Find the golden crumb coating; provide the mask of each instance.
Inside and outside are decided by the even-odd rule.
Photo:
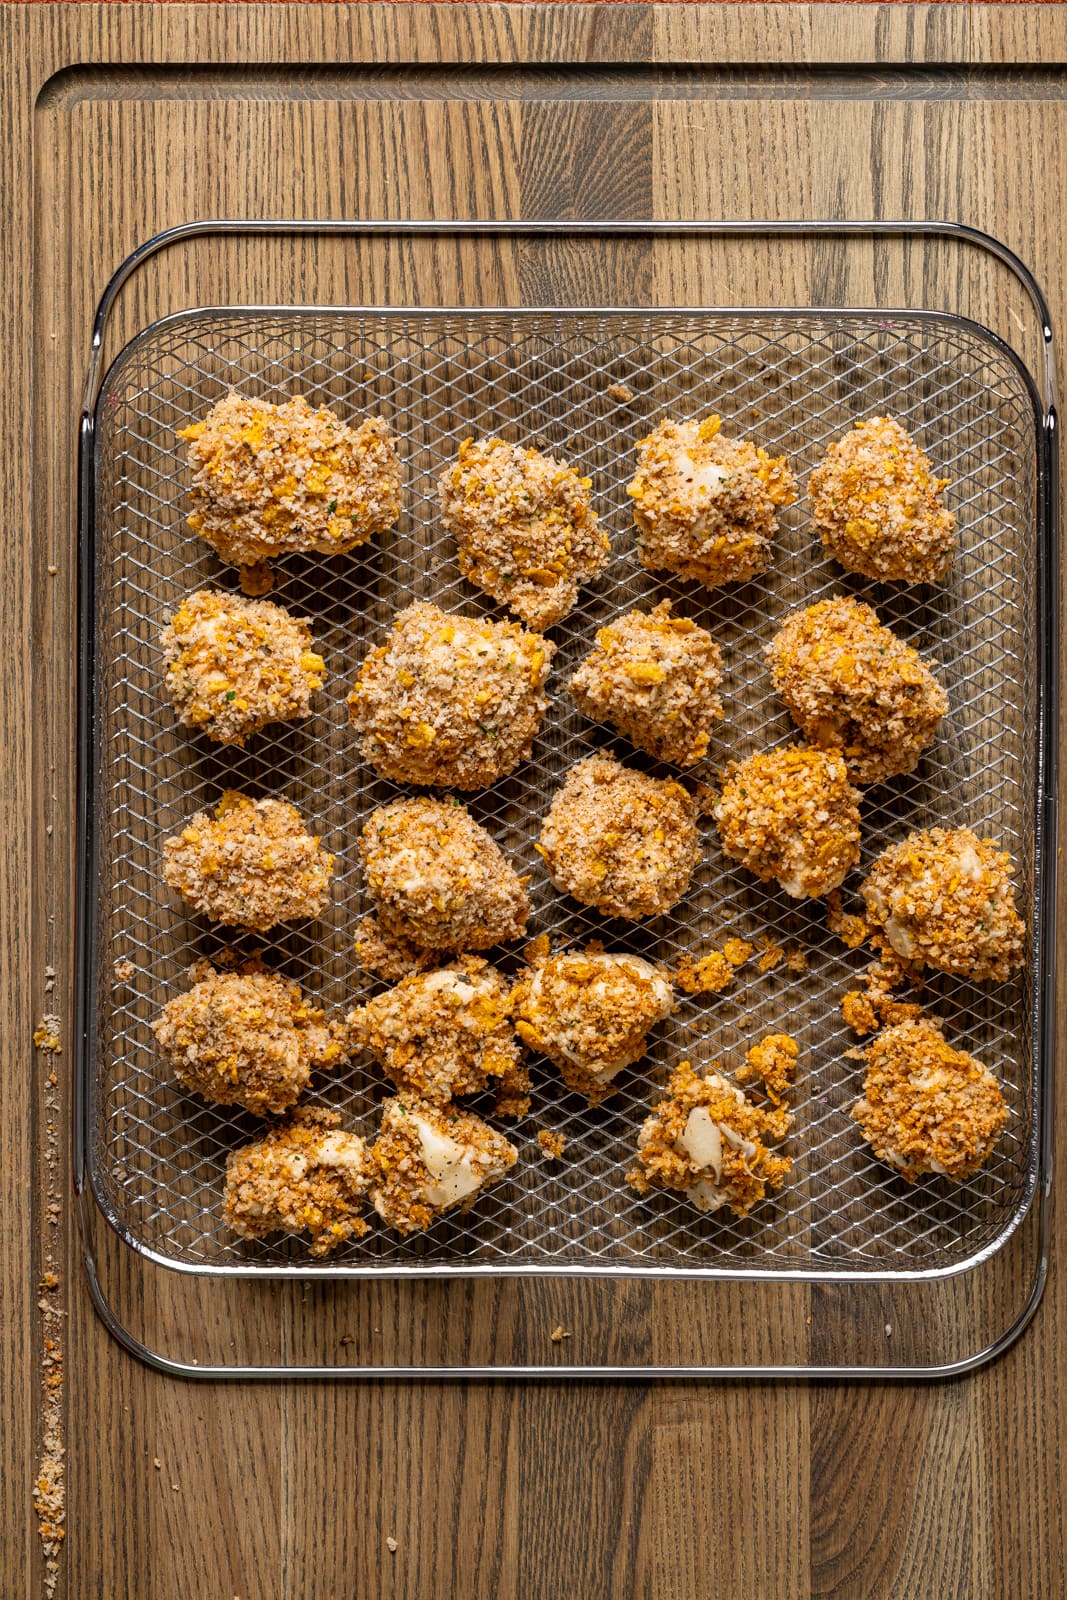
[[[543,691],[555,645],[518,625],[449,614],[429,603],[415,602],[397,615],[387,644],[372,651],[365,660],[348,701],[351,722],[362,735],[361,752],[378,773],[396,782],[473,790],[492,785],[528,758],[548,701]]]
[[[671,1075],[666,1098],[653,1107],[638,1136],[637,1167],[627,1175],[629,1183],[641,1195],[655,1189],[678,1191],[701,1212],[714,1212],[726,1205],[741,1218],[771,1190],[778,1190],[792,1165],[791,1159],[773,1154],[763,1140],[782,1136],[789,1119],[760,1108],[713,1068],[702,1076],[684,1060]]]
[[[186,598],[159,635],[166,666],[165,686],[181,724],[202,729],[213,742],[242,746],[246,737],[273,723],[309,717],[312,697],[324,682],[324,661],[316,651],[308,622],[269,602],[201,589]]]
[[[369,1181],[367,1153],[363,1139],[341,1128],[340,1114],[318,1108],[300,1108],[261,1138],[233,1152],[228,1161],[224,1194],[224,1212],[228,1225],[242,1237],[255,1241],[276,1232],[311,1233],[310,1255],[323,1258],[347,1240],[367,1233],[367,1225],[359,1214]]]
[[[836,596],[793,614],[785,621],[767,648],[772,678],[794,721],[813,745],[842,750],[853,782],[867,786],[913,770],[936,736],[939,725],[949,706],[946,694],[922,658],[881,623],[872,607],[847,597]]]
[[[230,564],[245,567],[293,552],[345,553],[397,522],[401,507],[400,467],[389,426],[374,416],[351,428],[327,408],[315,410],[298,394],[280,406],[231,390],[202,420],[179,432],[188,443],[195,507],[187,522]]]
[[[596,1106],[613,1091],[618,1073],[644,1056],[649,1030],[673,1011],[673,994],[668,974],[635,955],[606,953],[597,945],[583,951],[563,952],[539,961],[516,985],[511,998],[516,1032],[527,1046],[544,1054],[557,1066],[564,1083]]]
[[[736,1070],[735,1076],[739,1083],[757,1082],[779,1116],[768,1114],[773,1137],[784,1136],[793,1121],[791,1114],[784,1110],[788,1093],[792,1086],[799,1058],[799,1045],[793,1037],[785,1033],[768,1035],[747,1050],[745,1063]]]
[[[458,802],[418,797],[395,801],[373,812],[363,828],[360,849],[367,887],[374,900],[378,923],[387,936],[409,941],[427,950],[475,952],[523,936],[530,909],[525,887],[490,836]]]
[[[598,630],[595,645],[570,681],[569,689],[580,710],[590,718],[612,724],[638,747],[656,758],[682,766],[691,765],[705,756],[715,722],[723,715],[718,689],[722,679],[721,653],[710,634],[689,619],[671,616],[671,602],[664,600],[649,613],[634,610]]]
[[[238,1104],[256,1115],[279,1114],[291,1108],[307,1085],[312,1067],[332,1068],[342,1061],[347,1053],[343,1042],[326,1023],[324,1013],[308,1004],[298,984],[266,972],[257,962],[234,971],[217,971],[204,961],[193,970],[197,979],[192,988],[170,1000],[150,1025],[161,1053],[183,1087],[222,1105]]]
[[[790,897],[820,897],[838,887],[859,858],[860,825],[859,794],[850,784],[846,764],[839,751],[805,749],[793,746],[756,754],[726,767],[721,798],[713,811],[725,853],[765,881],[777,881]]]
[[[877,941],[905,960],[978,981],[1003,981],[1023,963],[1024,927],[1015,907],[1012,858],[991,839],[980,839],[969,828],[917,830],[881,853],[861,887],[868,920]]]
[[[723,438],[720,417],[713,415],[702,421],[665,421],[639,444],[638,468],[627,490],[633,501],[641,561],[650,570],[666,569],[711,587],[748,580],[765,571],[770,563],[773,537],[778,527],[777,510],[796,500],[796,481],[785,457],[773,458],[749,442]]]
[[[956,516],[941,503],[941,493],[950,481],[933,476],[930,461],[899,422],[885,416],[857,422],[851,431],[830,445],[824,462],[810,474],[808,490],[813,520],[820,532],[825,550],[846,569],[877,579],[916,583],[941,582],[947,577],[955,552]]]
[[[591,756],[573,766],[553,800],[542,827],[538,848],[554,886],[607,915],[633,920],[657,916],[670,909],[685,894],[700,853],[696,823],[697,807],[689,793],[677,781],[654,779],[605,756]]]
[[[407,976],[398,985],[348,1014],[348,1037],[352,1051],[364,1051],[377,1060],[399,1089],[433,1103],[446,1104],[453,1098],[479,1093],[491,1088],[501,1092],[503,1114],[523,1115],[529,1104],[529,1079],[509,1016],[509,986],[502,974],[483,960],[469,956],[439,970]]]
[[[593,578],[605,565],[611,552],[608,538],[590,505],[591,481],[556,459],[497,438],[476,441],[469,438],[461,444],[456,463],[445,471],[439,482],[441,517],[456,540],[460,569],[465,577],[537,630],[557,623],[575,606],[579,585]]]
[[[166,883],[194,909],[220,923],[265,931],[279,923],[318,916],[328,901],[335,857],[322,849],[318,837],[309,833],[298,810],[288,802],[272,799],[255,800],[234,790],[224,792],[212,815],[199,811],[179,833],[163,842],[163,872]]]
[[[405,1235],[425,1229],[439,1216],[455,1208],[467,1211],[486,1188],[501,1179],[517,1161],[517,1152],[507,1139],[472,1113],[402,1095],[384,1101],[380,1135],[367,1152],[371,1202],[383,1222]]]
[[[1008,1115],[999,1084],[993,1074],[973,1056],[950,1047],[938,1025],[926,1019],[888,1027],[862,1053],[867,1062],[863,1096],[850,1111],[877,1156],[895,1168],[908,1183],[925,1174],[937,1174],[959,1182],[974,1175],[989,1155]]]

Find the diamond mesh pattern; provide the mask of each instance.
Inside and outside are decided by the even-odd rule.
[[[559,451],[594,480],[595,500],[613,535],[614,561],[555,634],[554,701],[530,763],[470,805],[531,883],[535,932],[578,943],[590,937],[667,962],[734,933],[799,943],[809,958],[806,974],[745,968],[732,993],[683,1001],[615,1096],[594,1113],[536,1061],[534,1111],[518,1130],[519,1164],[475,1209],[405,1243],[378,1224],[331,1262],[347,1271],[579,1268],[834,1274],[952,1269],[998,1240],[1028,1202],[1033,1160],[1032,974],[987,990],[935,979],[929,990],[954,1042],[979,1054],[1003,1080],[1012,1118],[987,1169],[970,1183],[905,1185],[874,1160],[847,1114],[861,1078],[837,1007],[866,961],[826,932],[822,904],[799,906],[725,863],[710,823],[689,899],[672,914],[640,927],[605,923],[552,889],[534,849],[540,818],[565,769],[598,747],[656,771],[608,729],[582,720],[561,688],[600,625],[626,608],[670,595],[723,645],[725,722],[696,778],[709,778],[727,759],[793,736],[764,666],[761,649],[787,610],[839,591],[872,601],[889,624],[937,661],[952,704],[938,743],[916,773],[865,794],[863,869],[886,842],[912,826],[966,823],[998,834],[1017,859],[1023,916],[1033,916],[1037,657],[1035,423],[1025,384],[1011,361],[976,329],[938,316],[876,321],[854,314],[222,312],[185,313],[145,331],[117,359],[98,402],[96,520],[99,863],[89,1157],[97,1197],[125,1235],[169,1262],[199,1268],[325,1270],[289,1239],[250,1245],[233,1240],[220,1219],[221,1179],[229,1152],[261,1126],[250,1116],[204,1105],[168,1080],[152,1050],[147,1020],[182,987],[194,958],[263,946],[269,966],[300,980],[327,1009],[342,1011],[373,990],[354,960],[353,935],[364,905],[355,842],[364,814],[398,792],[361,763],[343,702],[358,663],[397,609],[415,597],[494,616],[503,613],[463,582],[435,510],[435,480],[465,435],[498,432]],[[295,557],[277,565],[273,599],[310,618],[329,673],[317,714],[303,725],[265,730],[243,751],[224,752],[177,726],[161,691],[160,627],[185,593],[206,582],[232,587],[236,579],[186,527],[188,472],[175,430],[203,414],[233,384],[278,401],[297,390],[350,416],[381,411],[397,429],[407,472],[407,506],[397,529],[347,558]],[[823,559],[803,502],[784,513],[773,571],[757,582],[715,593],[646,575],[635,558],[626,493],[637,439],[664,416],[717,411],[734,432],[788,453],[802,479],[852,419],[889,410],[914,432],[952,486],[963,546],[947,590],[910,592],[849,577]],[[803,1048],[788,1185],[742,1222],[725,1213],[705,1218],[672,1196],[637,1197],[624,1182],[640,1124],[676,1059],[736,1064],[747,1045],[771,1028],[795,1033]],[[159,842],[226,785],[292,799],[338,857],[333,901],[322,921],[263,938],[232,936],[188,915],[161,884]],[[384,1083],[374,1067],[359,1062],[311,1091],[370,1134]],[[535,1140],[544,1125],[568,1137],[563,1162],[546,1165]],[[135,976],[117,983],[112,964],[129,960]],[[634,391],[629,403],[608,392],[618,382]]]

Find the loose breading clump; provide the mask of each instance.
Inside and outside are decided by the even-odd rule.
[[[504,1136],[470,1112],[434,1104],[405,1094],[384,1101],[380,1135],[367,1152],[371,1202],[383,1222],[405,1235],[425,1229],[440,1216],[456,1208],[469,1209],[483,1190],[503,1177],[517,1160],[517,1151]]]
[[[597,1105],[614,1091],[617,1074],[644,1056],[649,1030],[673,1011],[673,993],[668,975],[641,957],[624,953],[606,953],[595,944],[584,951],[561,952],[541,960],[516,985],[511,997],[516,1031],[526,1045],[546,1055],[556,1065],[566,1086],[586,1096],[590,1105]]]
[[[1004,981],[1023,960],[1024,926],[1015,908],[1012,858],[992,840],[980,838],[968,828],[915,831],[879,855],[861,889],[875,943],[886,945],[902,959],[976,981]]]
[[[529,901],[523,884],[488,833],[457,803],[423,797],[394,801],[372,813],[362,831],[360,850],[367,886],[375,904],[378,921],[384,933],[428,950],[475,952],[522,936],[529,914]]]
[[[638,468],[627,490],[633,501],[641,561],[650,570],[666,569],[711,587],[746,581],[765,571],[770,562],[778,508],[794,503],[797,483],[785,457],[773,458],[750,442],[725,439],[720,432],[720,416],[714,415],[700,422],[665,421],[640,443]]]
[[[850,784],[845,762],[839,751],[810,750],[793,746],[756,754],[727,766],[720,802],[713,809],[724,851],[764,881],[776,880],[790,897],[820,897],[838,887],[859,858],[860,825],[859,794]]]
[[[531,627],[542,629],[560,621],[576,604],[579,584],[589,581],[604,567],[610,555],[609,539],[590,506],[590,481],[559,460],[497,438],[466,440],[460,446],[457,462],[442,474],[439,485],[442,518],[456,540],[460,570],[468,580],[505,605]]]
[[[574,765],[553,800],[542,827],[539,848],[553,885],[606,915],[633,920],[657,916],[670,909],[685,894],[700,853],[696,824],[697,804],[679,782],[652,778],[605,756],[591,756]]]
[[[995,1076],[976,1058],[949,1045],[937,1024],[925,1018],[887,1028],[862,1053],[867,1062],[863,1096],[850,1111],[878,1158],[891,1164],[908,1183],[925,1174],[937,1174],[958,1182],[973,1176],[987,1159],[1009,1114]]]
[[[162,1054],[182,1085],[216,1104],[238,1104],[256,1115],[278,1114],[291,1108],[307,1085],[312,1067],[332,1068],[345,1058],[345,1046],[326,1022],[324,1012],[309,1005],[298,984],[268,973],[256,962],[234,971],[217,971],[204,961],[193,970],[197,979],[192,988],[170,1000],[150,1026]]]
[[[196,508],[187,521],[227,562],[244,568],[292,552],[346,553],[396,523],[401,509],[400,467],[389,426],[380,418],[370,417],[352,429],[327,408],[313,410],[301,394],[280,405],[231,391],[202,420],[179,432],[188,443]]]
[[[235,1151],[228,1161],[224,1195],[224,1212],[229,1226],[244,1239],[256,1240],[276,1232],[311,1233],[310,1255],[322,1258],[349,1239],[367,1233],[367,1224],[359,1214],[369,1181],[365,1140],[341,1128],[339,1113],[310,1107],[295,1110],[288,1119],[259,1139]]]
[[[637,1168],[628,1174],[628,1182],[641,1195],[655,1189],[678,1191],[702,1212],[714,1212],[726,1205],[741,1218],[770,1190],[779,1189],[793,1161],[770,1152],[763,1138],[780,1138],[788,1127],[788,1113],[763,1111],[713,1068],[703,1076],[684,1060],[670,1076],[667,1098],[655,1105],[638,1136]]]
[[[872,578],[916,583],[941,582],[947,577],[955,552],[956,516],[941,503],[941,492],[951,480],[934,477],[930,461],[899,422],[885,416],[858,422],[850,432],[830,445],[824,462],[810,474],[808,490],[813,519],[828,553],[847,569]]]
[[[790,615],[767,647],[772,678],[794,721],[813,745],[842,750],[853,783],[868,785],[913,770],[932,741],[949,706],[946,694],[921,656],[880,623],[873,608],[847,597],[836,596]]]
[[[324,682],[324,661],[316,651],[308,622],[269,602],[201,589],[184,600],[160,635],[166,666],[165,686],[181,724],[202,729],[213,742],[242,746],[246,737],[272,723],[307,718],[311,713],[311,698]]]
[[[635,610],[598,630],[595,646],[570,681],[569,689],[580,710],[590,718],[611,723],[640,748],[656,758],[686,767],[705,756],[714,724],[724,715],[717,690],[722,680],[721,652],[709,633],[689,619],[671,616],[671,602],[664,600],[650,614]]]
[[[509,985],[501,973],[481,959],[469,956],[442,969],[404,978],[398,985],[351,1012],[347,1020],[350,1048],[367,1052],[378,1061],[399,1089],[438,1104],[490,1089],[498,1090],[497,1115],[523,1115],[529,1106],[529,1079],[509,1016]]]
[[[543,690],[555,646],[514,622],[499,623],[446,613],[429,603],[415,602],[397,615],[387,644],[372,651],[365,660],[348,701],[351,723],[362,733],[361,752],[378,773],[396,782],[474,790],[493,784],[528,758],[548,700]]]

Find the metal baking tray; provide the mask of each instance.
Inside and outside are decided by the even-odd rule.
[[[101,1209],[125,1242],[158,1264],[202,1274],[330,1276],[589,1273],[820,1279],[936,1277],[964,1271],[996,1252],[1025,1216],[1039,1179],[1047,1044],[1041,1002],[1045,854],[1043,744],[1049,706],[1048,591],[1042,576],[1050,512],[1039,397],[1021,359],[989,330],[946,312],[801,310],[439,310],[228,306],[179,312],[145,328],[115,358],[96,396],[82,516],[84,679],[83,1072],[85,1173]],[[400,792],[362,763],[344,704],[358,664],[398,609],[415,597],[494,617],[504,613],[462,580],[435,508],[435,480],[465,436],[498,433],[560,453],[593,478],[595,503],[612,536],[613,562],[556,630],[550,708],[531,759],[510,779],[468,801],[531,884],[531,935],[635,951],[669,964],[734,934],[802,949],[808,970],[744,968],[732,992],[681,1002],[612,1098],[592,1112],[535,1058],[533,1111],[513,1135],[521,1156],[511,1175],[466,1214],[444,1218],[406,1242],[372,1218],[371,1233],[320,1264],[288,1238],[248,1245],[227,1232],[219,1206],[226,1157],[263,1124],[182,1092],[156,1059],[147,1025],[199,958],[255,949],[335,1014],[373,991],[352,949],[365,901],[357,861],[357,830],[368,811]],[[848,1115],[862,1076],[838,1004],[868,959],[828,933],[822,902],[800,906],[725,861],[710,821],[689,895],[673,913],[637,927],[605,921],[552,889],[534,848],[541,816],[568,766],[601,748],[648,770],[662,770],[574,710],[563,686],[599,626],[624,610],[665,597],[712,632],[723,648],[725,721],[692,782],[709,781],[724,761],[796,736],[765,670],[763,647],[787,611],[834,593],[855,594],[938,665],[951,710],[917,773],[865,792],[863,858],[845,897],[883,845],[915,826],[966,824],[997,836],[1017,861],[1020,910],[1030,930],[1027,967],[1011,982],[990,988],[933,978],[926,996],[953,1043],[977,1053],[1002,1079],[1011,1117],[989,1164],[969,1183],[907,1185],[874,1159]],[[233,385],[276,401],[298,391],[348,417],[380,412],[396,429],[408,485],[399,526],[346,558],[303,556],[277,563],[273,599],[310,618],[329,676],[312,719],[256,735],[245,751],[222,751],[177,724],[162,693],[159,630],[182,596],[205,582],[232,588],[236,578],[185,525],[189,476],[178,433]],[[904,422],[952,484],[946,497],[959,516],[961,551],[945,588],[911,590],[854,578],[823,557],[803,500],[783,513],[772,570],[754,583],[718,591],[644,572],[636,558],[626,489],[638,439],[665,416],[721,413],[724,429],[788,454],[800,481],[854,419],[889,411]],[[702,1215],[671,1195],[638,1196],[625,1184],[640,1124],[678,1059],[735,1066],[751,1042],[771,1029],[793,1032],[802,1047],[786,1186],[744,1218]],[[160,842],[227,785],[293,800],[338,858],[333,901],[321,921],[254,938],[225,932],[187,913],[160,880]],[[316,1077],[309,1096],[371,1134],[386,1083],[374,1066],[358,1061],[332,1078]],[[568,1138],[562,1162],[545,1164],[535,1134],[547,1125]]]

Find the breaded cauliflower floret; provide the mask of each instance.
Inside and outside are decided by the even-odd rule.
[[[609,541],[590,506],[591,481],[556,459],[497,438],[478,441],[469,438],[461,444],[457,462],[442,474],[439,485],[443,521],[456,540],[460,569],[465,577],[533,627],[541,630],[558,622],[576,605],[579,584],[594,578],[611,555]]]
[[[334,857],[322,849],[318,837],[309,833],[297,808],[277,799],[254,800],[233,790],[224,792],[213,814],[197,812],[180,833],[163,842],[163,875],[168,886],[177,891],[192,908],[225,925],[236,925],[264,932],[279,923],[318,916],[328,901]]]
[[[714,588],[729,583],[747,581],[768,569],[779,508],[792,504],[796,497],[796,481],[785,457],[774,458],[748,441],[728,440],[720,434],[720,417],[713,415],[702,421],[665,421],[639,444],[638,468],[626,491],[633,500],[641,561],[650,570],[666,569]]]
[[[673,993],[668,975],[637,955],[604,953],[598,945],[583,951],[562,952],[539,961],[516,985],[511,997],[516,1031],[526,1045],[544,1054],[556,1065],[566,1086],[586,1096],[590,1105],[596,1105],[613,1092],[615,1076],[644,1055],[649,1031],[673,1010]]]
[[[202,420],[179,432],[188,441],[195,507],[187,522],[228,562],[244,568],[292,552],[346,553],[395,523],[401,511],[400,467],[389,426],[374,416],[352,429],[327,408],[313,410],[301,394],[280,405],[231,391]]]
[[[713,812],[725,853],[765,881],[775,880],[793,898],[823,896],[838,887],[859,858],[860,823],[859,794],[849,783],[846,765],[840,752],[791,747],[755,754],[726,768],[721,797]]]
[[[867,1062],[863,1096],[850,1111],[877,1156],[895,1168],[908,1183],[925,1174],[937,1174],[956,1181],[972,1177],[986,1160],[1008,1115],[999,1085],[993,1074],[973,1056],[951,1048],[937,1024],[924,1019],[887,1028],[862,1052]]]
[[[682,766],[692,765],[706,754],[713,726],[724,714],[717,690],[722,680],[721,653],[709,633],[687,618],[671,616],[671,602],[664,600],[649,613],[633,610],[597,631],[595,648],[583,661],[568,685],[574,699],[585,716],[612,724],[641,749],[655,757]]]
[[[406,977],[396,986],[348,1014],[348,1036],[352,1051],[364,1051],[377,1060],[400,1090],[438,1104],[493,1088],[498,1091],[497,1115],[523,1115],[529,1106],[529,1079],[509,1017],[509,985],[501,973],[480,958],[467,957],[440,970]]]
[[[605,756],[591,756],[573,766],[554,798],[544,821],[538,847],[554,886],[607,915],[633,920],[657,916],[672,908],[685,893],[700,852],[696,825],[697,807],[689,793],[676,781],[655,779]]]
[[[835,596],[789,616],[767,647],[772,679],[796,724],[814,746],[842,750],[853,782],[865,786],[914,769],[935,736],[949,705],[946,694],[921,656],[880,623],[873,608],[847,597]]]
[[[436,1218],[457,1207],[468,1211],[482,1191],[503,1177],[517,1160],[517,1152],[507,1139],[472,1113],[402,1095],[384,1102],[380,1135],[367,1152],[371,1202],[383,1222],[405,1235],[428,1228]]]
[[[522,936],[530,912],[525,887],[488,833],[457,803],[423,797],[395,801],[373,812],[363,827],[360,848],[367,887],[375,903],[378,922],[384,933],[428,950],[475,952]]]
[[[1012,858],[991,840],[978,838],[971,830],[934,828],[913,833],[878,856],[860,890],[876,943],[889,947],[899,958],[977,981],[1003,981],[1023,962],[1024,926],[1015,908]]]
[[[350,1238],[363,1236],[369,1229],[359,1213],[369,1180],[364,1139],[342,1129],[339,1113],[308,1107],[293,1112],[287,1121],[232,1154],[227,1165],[223,1207],[229,1227],[246,1239],[255,1240],[276,1232],[311,1233],[310,1255],[323,1258]]]
[[[266,972],[257,962],[236,971],[217,971],[204,961],[193,970],[197,979],[192,988],[170,1000],[150,1026],[161,1052],[182,1086],[217,1104],[236,1104],[259,1116],[288,1111],[306,1087],[313,1067],[333,1068],[346,1056],[345,1046],[326,1023],[324,1013],[308,1004],[298,984]]]
[[[430,603],[415,602],[397,615],[387,644],[372,651],[365,660],[348,700],[351,722],[362,735],[361,752],[379,774],[396,782],[474,790],[491,785],[527,759],[548,702],[543,690],[555,645],[513,622],[499,623],[446,613]]]
[[[267,601],[201,589],[184,600],[160,635],[166,666],[165,686],[181,724],[202,729],[216,743],[243,745],[245,738],[272,723],[307,718],[311,713],[311,698],[324,682],[324,661],[315,651],[308,622]]]
[[[951,480],[934,477],[928,458],[898,421],[885,416],[857,422],[851,431],[830,445],[824,462],[810,474],[808,490],[813,520],[820,530],[825,551],[847,569],[872,578],[917,583],[940,582],[947,577],[955,552],[956,515],[941,504],[941,492]]]

